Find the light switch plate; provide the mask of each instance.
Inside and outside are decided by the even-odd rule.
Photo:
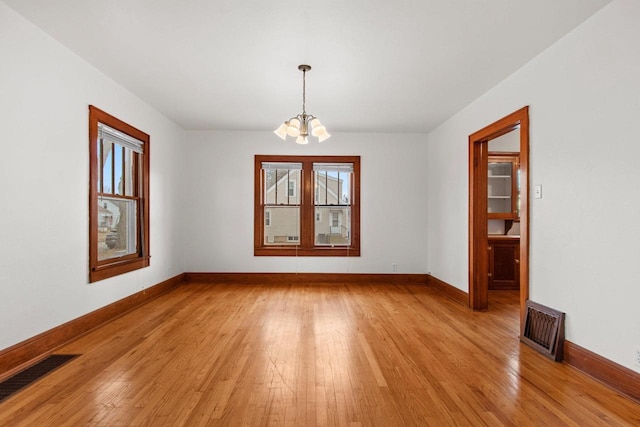
[[[535,188],[535,198],[537,199],[541,199],[542,197],[542,186],[540,185],[536,185]]]

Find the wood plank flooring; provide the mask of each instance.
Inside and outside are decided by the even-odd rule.
[[[605,426],[640,426],[640,406],[566,365],[546,359],[518,341],[518,295],[512,291],[491,291],[489,312],[475,313],[423,285],[359,285],[325,284],[233,285],[187,284],[59,349],[56,353],[77,353],[81,356],[0,404],[0,425],[5,426],[330,426]]]

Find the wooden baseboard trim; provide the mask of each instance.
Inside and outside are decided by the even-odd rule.
[[[632,399],[640,403],[640,373],[636,372],[577,345],[569,341],[565,340],[564,349],[564,362],[601,382]]]
[[[82,316],[65,323],[19,343],[0,351],[0,380],[7,377],[49,354],[57,348],[70,341],[77,338],[93,329],[126,313],[175,288],[185,281],[183,273],[174,277]]]
[[[228,283],[244,283],[248,284],[259,283],[271,284],[280,283],[329,283],[331,284],[340,283],[381,284],[390,283],[413,284],[427,284],[427,274],[378,274],[334,273],[195,273],[191,273],[185,273],[185,282],[193,282],[219,284]]]
[[[439,279],[431,275],[428,275],[427,285],[432,287],[438,290],[454,301],[463,305],[469,308],[469,294]]]

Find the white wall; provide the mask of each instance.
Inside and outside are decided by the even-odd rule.
[[[631,364],[633,345],[640,345],[640,284],[640,169],[637,164],[640,153],[640,49],[640,2],[633,0],[616,0],[492,90],[451,118],[428,136],[429,228],[428,269],[437,277],[463,290],[468,290],[468,135],[525,105],[530,105],[531,135],[530,155],[531,185],[543,184],[543,199],[531,199],[530,291],[532,300],[567,312],[567,339],[631,369],[640,370]]]
[[[189,199],[185,207],[189,214],[189,228],[186,235],[187,241],[186,270],[192,272],[284,272],[391,273],[391,263],[398,263],[398,273],[425,273],[427,237],[426,157],[426,136],[409,134],[333,134],[332,138],[321,144],[314,141],[303,147],[291,141],[283,142],[270,132],[195,132],[188,132],[188,165],[187,180],[190,184]],[[255,154],[361,155],[361,256],[349,258],[333,257],[253,257],[253,174]]]
[[[155,284],[184,271],[181,232],[181,196],[184,191],[182,149],[183,131],[133,95],[92,67],[0,2],[0,130],[2,150],[0,164],[0,350]],[[88,104],[93,104],[151,135],[151,267],[93,284],[88,283]]]

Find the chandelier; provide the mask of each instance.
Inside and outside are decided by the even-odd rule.
[[[309,130],[311,130],[311,135],[317,137],[319,142],[323,142],[331,136],[326,129],[315,116],[306,113],[306,72],[311,70],[311,66],[302,64],[297,67],[303,74],[303,94],[302,113],[295,116],[286,121],[273,132],[282,139],[286,141],[286,137],[289,136],[296,138],[296,143],[301,144],[308,144],[308,140]]]

